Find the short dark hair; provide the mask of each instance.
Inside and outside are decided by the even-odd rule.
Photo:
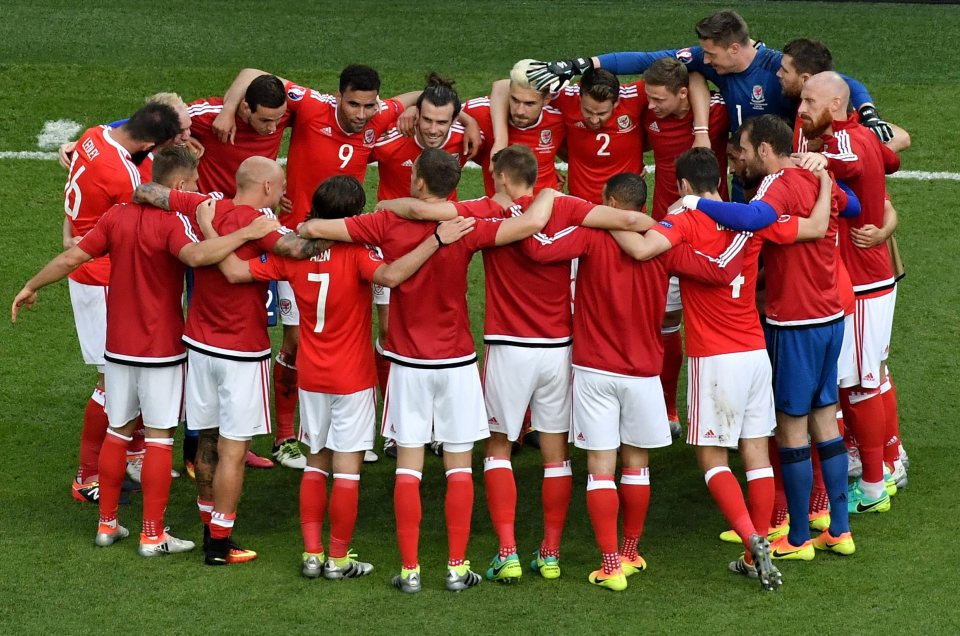
[[[244,99],[251,112],[256,112],[257,108],[261,106],[268,108],[278,108],[282,106],[286,103],[286,97],[283,84],[275,75],[265,74],[257,77],[251,82],[246,91]]]
[[[620,173],[610,178],[605,184],[603,192],[606,197],[615,199],[626,208],[638,211],[642,210],[647,201],[647,186],[642,176],[635,173]]]
[[[423,150],[416,163],[418,177],[424,180],[427,190],[432,194],[439,197],[448,197],[456,188],[459,182],[461,174],[461,167],[458,160],[448,153],[442,150],[434,148],[428,148]]]
[[[363,186],[356,178],[346,175],[336,175],[325,180],[318,186],[312,197],[309,218],[336,219],[354,216],[360,213],[366,205],[366,196]]]
[[[162,149],[154,155],[152,167],[152,180],[163,185],[172,186],[173,177],[182,172],[191,172],[197,168],[200,159],[186,146],[171,146]]]
[[[825,44],[819,41],[803,38],[799,38],[786,43],[782,53],[791,57],[794,68],[799,73],[807,73],[813,75],[819,73],[833,70],[832,54]]]
[[[709,148],[697,147],[689,150],[680,155],[675,161],[676,175],[678,184],[683,179],[688,181],[696,194],[717,192],[721,176],[719,163],[713,151]]]
[[[735,43],[746,45],[749,40],[749,34],[747,24],[739,14],[732,10],[721,10],[700,20],[695,27],[697,37],[701,40],[710,40],[723,47],[728,47]]]
[[[454,119],[458,116],[462,107],[458,93],[453,89],[454,81],[443,77],[435,72],[430,72],[426,79],[426,86],[418,98],[416,103],[418,110],[422,107],[422,102],[427,101],[437,107],[441,107],[452,103],[454,108],[453,115]]]
[[[612,101],[616,102],[619,98],[620,88],[620,83],[616,75],[605,69],[590,69],[583,74],[580,86],[581,95],[586,94],[598,102]]]
[[[789,156],[792,151],[793,132],[789,125],[781,118],[771,114],[749,119],[743,123],[740,129],[741,133],[741,146],[745,145],[748,139],[755,152],[759,148],[760,144],[765,142],[769,144],[775,153],[779,156]]]
[[[741,141],[743,130],[742,126],[731,133],[727,144],[737,150],[741,149]]]
[[[179,116],[173,108],[168,105],[152,102],[146,104],[134,113],[123,126],[133,139],[142,142],[151,142],[158,145],[168,142],[177,136],[181,130]]]
[[[507,174],[512,181],[516,181],[530,187],[534,186],[537,180],[539,167],[536,157],[531,149],[527,146],[519,144],[513,144],[497,152],[493,158],[494,163],[493,172],[497,174]]]
[[[643,80],[645,84],[653,86],[665,86],[672,94],[677,94],[681,88],[689,87],[689,76],[686,66],[675,57],[665,57],[656,60],[650,65],[643,75]]]
[[[342,94],[348,90],[369,91],[379,91],[381,83],[379,75],[371,66],[354,64],[346,67],[342,70],[339,80],[339,90]]]

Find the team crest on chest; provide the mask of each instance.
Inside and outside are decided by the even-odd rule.
[[[545,129],[540,131],[540,145],[547,146],[552,143],[552,131],[548,129]]]
[[[365,129],[364,132],[364,144],[373,144],[375,140],[375,131],[372,129]]]
[[[618,117],[617,122],[618,126],[620,130],[624,130],[630,128],[632,125],[632,121],[629,115],[624,114]]]
[[[762,85],[754,85],[751,94],[751,106],[756,110],[763,110],[766,106],[766,102]]]

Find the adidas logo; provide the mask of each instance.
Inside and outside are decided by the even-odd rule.
[[[707,439],[712,439],[716,438],[716,436],[712,429],[708,429],[708,431],[704,434],[704,438]]]
[[[585,441],[585,438],[582,432],[580,434],[579,432],[576,439],[581,442]]]
[[[875,377],[871,372],[867,374],[864,379],[868,381],[875,381]]]
[[[332,128],[328,126],[329,127],[325,127],[320,130],[321,134],[328,136],[332,136]]]
[[[394,425],[392,424],[391,423],[390,429],[391,433],[396,433],[396,429]]]
[[[653,132],[660,132],[659,126],[658,125],[656,121],[655,121],[649,126],[649,130]]]
[[[498,422],[496,418],[495,417],[491,417],[488,421],[488,424],[493,425],[498,425]]]
[[[409,159],[400,164],[404,167],[408,168],[412,168],[414,164],[415,163],[411,160]]]

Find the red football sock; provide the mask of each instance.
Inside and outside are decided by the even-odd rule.
[[[138,416],[136,426],[132,434],[132,440],[128,447],[128,453],[131,454],[143,453],[145,450],[145,431],[142,416]]]
[[[753,526],[759,535],[765,537],[769,532],[769,525],[773,510],[775,497],[774,474],[771,467],[752,469],[746,473],[748,496],[748,507]]]
[[[205,500],[204,500],[199,497],[197,499],[197,505],[200,518],[204,525],[209,526],[211,522],[213,509],[214,509],[214,502]]]
[[[681,334],[679,327],[674,331],[666,333],[661,332],[661,340],[664,350],[663,364],[660,377],[669,420],[678,420],[677,405],[677,392],[679,377],[683,361],[683,346]]]
[[[85,408],[80,444],[79,465],[77,480],[82,483],[90,480],[98,474],[99,455],[108,429],[108,420],[103,406],[105,398],[103,391],[96,387]]]
[[[457,566],[463,564],[466,558],[466,551],[470,533],[474,493],[472,474],[472,468],[459,468],[446,471],[447,485],[445,501],[445,511],[448,539],[448,566]]]
[[[220,513],[215,510],[212,514],[210,529],[210,535],[212,539],[224,539],[230,537],[236,520],[236,513]]]
[[[334,558],[341,558],[347,556],[358,513],[358,505],[360,478],[359,474],[350,474],[334,473],[333,487],[330,497],[330,512],[331,520],[329,557]]]
[[[587,508],[597,543],[603,558],[603,570],[605,574],[609,574],[619,568],[619,561],[617,527],[619,508],[619,502],[614,475],[591,475],[588,478],[586,493]]]
[[[384,357],[380,351],[375,350],[375,363],[379,389],[381,396],[385,396],[390,367],[390,362]]]
[[[863,390],[857,386],[857,390],[841,389],[841,396],[844,401],[843,408],[847,423],[853,430],[858,442],[860,455],[863,468],[862,482],[874,484],[883,482],[883,453],[885,429],[886,425],[884,405],[879,389]]]
[[[171,472],[172,464],[173,439],[152,439],[146,442],[146,450],[142,467],[141,478],[143,497],[143,534],[151,538],[159,537],[164,531],[164,514],[167,506],[172,478]]]
[[[295,357],[284,351],[280,351],[276,358],[273,371],[273,382],[275,399],[276,421],[275,442],[279,444],[287,440],[295,438],[294,427],[294,414],[297,407],[298,398],[296,361]]]
[[[516,502],[517,498],[516,486],[510,458],[492,457],[485,457],[484,462],[484,477],[487,503],[494,531],[498,535],[500,557],[505,558],[511,554],[516,553],[516,543],[514,531]]]
[[[811,455],[813,475],[813,486],[808,509],[810,515],[828,510],[829,499],[823,479],[819,457],[819,453],[813,452]]]
[[[544,477],[542,489],[542,501],[544,521],[544,535],[540,550],[541,557],[553,556],[559,558],[560,554],[560,544],[570,502],[572,495],[572,469],[570,459],[560,463],[544,464]]]
[[[637,548],[643,529],[650,501],[650,491],[649,468],[645,467],[638,469],[623,469],[620,481],[619,497],[622,516],[623,541],[620,551],[621,556],[630,560],[634,559],[638,556]]]
[[[892,466],[899,457],[899,450],[900,440],[898,410],[896,392],[892,377],[888,375],[886,381],[880,388],[884,407],[885,419],[885,431],[884,462]]]
[[[111,430],[105,437],[102,448],[99,453],[99,513],[101,522],[110,522],[116,520],[122,482],[126,469],[126,453],[130,438]]]
[[[307,466],[304,471],[300,486],[300,506],[301,528],[304,541],[304,551],[313,554],[319,554],[324,552],[321,532],[327,505],[327,473]]]
[[[403,569],[414,569],[419,566],[418,555],[418,549],[420,526],[422,514],[420,492],[421,472],[398,468],[396,474],[394,497],[394,503],[398,543]]]
[[[849,449],[852,445],[848,443],[848,438],[850,434],[848,427],[845,426],[844,422],[844,418],[842,409],[838,406],[836,416],[837,423],[839,436],[843,437],[846,445]]]
[[[774,488],[774,504],[769,523],[770,527],[775,528],[780,526],[786,521],[787,515],[787,505],[785,489],[783,483],[779,455],[779,449],[775,437],[772,436],[768,438],[768,444],[769,456],[773,472]]]
[[[705,480],[711,494],[727,521],[740,537],[744,544],[749,550],[749,536],[756,532],[739,483],[727,466],[720,466],[708,470],[705,475]]]

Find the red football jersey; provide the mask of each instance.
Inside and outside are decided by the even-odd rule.
[[[642,157],[644,144],[641,116],[647,102],[642,81],[620,85],[620,98],[611,116],[600,130],[593,130],[586,127],[581,113],[579,85],[567,86],[550,103],[562,112],[566,129],[569,164],[568,179],[568,190],[570,194],[596,203],[602,203],[602,188],[611,177],[624,172],[643,173]]]
[[[572,331],[570,306],[571,298],[570,274],[571,270],[569,261],[541,264],[532,261],[519,243],[483,249],[486,300],[485,307],[484,340],[486,344],[520,344],[540,346],[564,346],[570,343]],[[520,214],[529,206],[534,198],[527,196],[516,200],[514,206],[505,211],[493,200],[486,198],[456,203],[458,214],[465,217],[502,218]],[[553,210],[574,225],[579,225],[595,205],[576,197],[562,196],[555,199]]]
[[[663,351],[660,336],[660,327],[666,304],[668,273],[691,274],[718,284],[725,284],[731,277],[718,267],[716,260],[695,253],[685,246],[671,250],[657,258],[646,261],[636,261],[623,252],[608,232],[576,226],[574,216],[556,209],[543,232],[523,241],[523,246],[534,259],[541,262],[556,262],[579,258],[576,307],[573,318],[573,346],[572,361],[575,366],[610,374],[637,377],[659,376],[662,367]]]
[[[246,361],[270,358],[271,345],[267,332],[267,318],[264,300],[267,294],[268,282],[230,284],[216,265],[194,268],[194,291],[189,304],[183,339],[187,346],[211,356]],[[216,210],[213,222],[215,230],[222,236],[246,226],[258,217],[272,213],[243,205],[238,206],[231,200],[216,201]],[[282,226],[259,240],[246,243],[234,252],[238,257],[245,260],[258,257],[265,252],[271,252],[276,242],[290,230]],[[201,194],[173,191],[170,194],[170,208],[186,215],[193,215],[196,207],[209,197]]]
[[[689,278],[679,278],[683,306],[687,355],[699,357],[765,349],[765,340],[756,306],[756,288],[759,252],[763,241],[746,232],[738,233],[721,226],[700,211],[684,208],[667,216],[651,229],[663,234],[674,247],[685,241],[702,254],[724,260],[740,249],[744,252],[742,269],[728,286],[709,285]]]
[[[888,166],[887,155],[895,154],[883,145],[875,135],[858,123],[855,112],[848,121],[834,121],[833,126],[834,134],[824,138],[824,153],[828,160],[829,169],[849,186],[860,200],[861,212],[857,217],[845,217],[840,219],[840,252],[857,295],[887,293],[894,285],[894,276],[887,242],[868,248],[857,247],[852,241],[850,229],[870,224],[879,227],[883,226],[885,196],[885,176]]]
[[[94,227],[102,215],[115,204],[131,202],[133,191],[142,181],[150,181],[153,160],[149,157],[138,165],[134,164],[128,151],[112,138],[110,126],[97,126],[86,130],[77,142],[64,191],[64,208],[71,225],[73,236],[83,236]],[[89,285],[107,285],[110,277],[110,261],[107,255],[84,264],[68,276],[74,281]]]
[[[535,186],[535,193],[544,188],[557,188],[559,184],[556,168],[556,156],[558,149],[562,146],[566,133],[562,115],[556,108],[546,105],[542,110],[537,122],[528,127],[520,128],[508,122],[508,144],[519,144],[527,146],[533,151],[538,163],[538,176]],[[489,170],[490,148],[494,140],[489,97],[479,97],[469,100],[462,109],[477,121],[485,142],[482,149],[473,160],[482,167],[486,194],[491,197],[495,193],[492,175]]]
[[[212,123],[223,109],[223,100],[217,96],[192,102],[188,107],[191,118],[191,135],[204,146],[205,151],[198,167],[199,179],[198,184],[201,192],[222,192],[228,199],[236,195],[236,172],[242,162],[252,156],[261,156],[276,160],[280,149],[283,131],[289,122],[289,112],[285,113],[279,122],[275,131],[268,135],[261,135],[237,115],[235,119],[236,130],[234,143],[221,143],[212,130]]]
[[[110,254],[113,265],[109,280],[110,292],[107,297],[107,322],[105,358],[114,363],[142,366],[163,366],[177,364],[187,359],[182,339],[184,325],[182,299],[185,266],[177,259],[182,247],[199,240],[196,230],[184,214],[167,212],[156,207],[122,203],[107,210],[95,227],[85,234],[79,245],[80,249],[94,257]]]
[[[359,245],[335,243],[331,248],[308,260],[296,260],[275,256],[247,261],[252,275],[261,281],[286,280],[292,286],[300,315],[300,346],[297,354],[298,386],[307,391],[331,394],[349,394],[375,386],[377,379],[370,339],[372,329],[370,291],[374,273],[383,263],[376,249]]]
[[[755,198],[769,204],[781,217],[777,223],[756,233],[769,241],[761,248],[766,277],[765,314],[768,324],[779,326],[813,325],[831,322],[844,316],[837,283],[836,251],[838,207],[842,192],[836,186],[831,206],[831,219],[825,238],[793,244],[796,237],[796,227],[782,232],[790,222],[789,217],[809,217],[819,193],[819,181],[810,171],[799,168],[788,168],[765,177],[758,188]],[[784,236],[777,239],[778,232]]]
[[[399,101],[392,99],[379,101],[380,111],[368,121],[363,131],[356,133],[346,133],[337,120],[336,98],[289,82],[286,87],[288,111],[293,118],[293,131],[289,146],[287,170],[288,184],[287,195],[293,202],[292,219],[282,219],[288,226],[295,227],[307,218],[314,192],[319,184],[331,176],[343,174],[355,177],[362,183],[365,177],[367,165],[377,139],[393,126],[404,108]],[[409,186],[404,195],[409,194]]]
[[[439,250],[412,277],[391,291],[387,340],[383,344],[384,354],[391,362],[407,366],[446,367],[467,365],[476,361],[475,345],[470,330],[469,313],[466,301],[468,266],[474,252],[495,244],[500,219],[479,219],[473,231],[456,242]],[[386,210],[345,218],[348,231],[353,241],[379,246],[385,258],[389,263],[411,251],[434,232],[435,223],[404,220]]]
[[[680,196],[677,183],[675,161],[682,154],[693,147],[693,114],[690,110],[682,117],[657,118],[652,110],[648,108],[643,111],[642,121],[648,146],[652,149],[656,168],[654,176],[653,218],[658,221],[663,219],[667,210]],[[710,108],[709,134],[713,151],[719,161],[721,178],[719,185],[719,193],[722,199],[728,200],[727,183],[727,141],[729,129],[729,120],[723,100],[717,93],[711,97]]]
[[[408,137],[401,135],[398,129],[392,127],[376,142],[371,159],[378,163],[379,181],[377,195],[379,201],[410,196],[412,167],[424,149],[414,136]],[[448,135],[441,149],[457,158],[462,168],[466,161],[461,154],[463,143],[464,129],[462,125],[455,122],[448,131]],[[454,191],[449,198],[455,201],[457,192]]]

